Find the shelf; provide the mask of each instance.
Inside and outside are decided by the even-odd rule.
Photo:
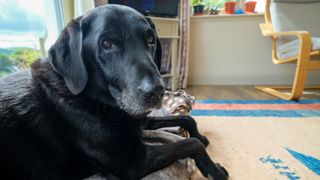
[[[161,75],[163,78],[173,77],[173,75],[171,74],[165,74]]]
[[[255,17],[259,16],[263,17],[264,15],[264,13],[255,13],[253,14],[229,14],[213,15],[203,15],[191,16],[192,19],[199,19],[214,18],[221,18],[236,17]]]
[[[162,35],[158,36],[158,38],[163,39],[178,39],[181,37],[177,36],[160,36]]]
[[[180,20],[176,18],[166,18],[154,17],[150,17],[153,22],[155,25],[158,36],[161,39],[168,39],[170,40],[171,52],[171,72],[165,73],[167,74],[162,75],[163,78],[172,78],[171,85],[171,90],[174,91],[177,89],[177,81],[176,68],[178,60],[178,41],[180,37],[179,36],[179,24]]]
[[[164,21],[172,21],[179,22],[179,19],[177,18],[172,18],[162,17],[148,16],[149,17],[153,20]]]

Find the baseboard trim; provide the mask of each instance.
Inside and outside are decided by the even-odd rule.
[[[219,75],[209,76],[205,75],[199,76],[189,76],[188,81],[188,85],[288,85],[292,84],[293,80],[293,74],[268,74],[260,75],[262,74],[256,75],[246,75],[240,74],[242,75]],[[308,76],[307,84],[313,85],[318,84],[320,84],[320,77],[319,73],[313,73]]]

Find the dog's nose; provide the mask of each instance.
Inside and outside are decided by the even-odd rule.
[[[150,103],[155,103],[160,100],[162,100],[163,96],[164,96],[164,92],[165,90],[163,85],[154,85],[149,83],[145,83],[145,84],[139,87],[139,89],[138,89],[142,96],[143,96],[144,100]]]

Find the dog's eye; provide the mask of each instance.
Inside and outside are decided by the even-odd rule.
[[[148,42],[148,44],[153,45],[155,40],[156,39],[152,36],[149,36],[147,40]]]
[[[109,40],[103,40],[102,45],[103,48],[108,50],[109,49],[113,48],[113,43]]]

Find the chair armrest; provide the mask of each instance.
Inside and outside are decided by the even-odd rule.
[[[311,36],[309,32],[307,31],[289,31],[277,32],[273,32],[271,24],[260,24],[260,27],[263,35],[266,36],[278,37],[281,36],[297,36],[300,40],[300,46],[301,44],[302,43],[311,43]]]
[[[301,57],[305,57],[309,58],[310,53],[311,49],[311,36],[309,32],[307,31],[289,31],[277,32],[273,32],[273,29],[272,24],[268,24],[266,23],[264,24],[260,24],[260,27],[263,35],[272,37],[273,41],[273,59],[275,64],[279,64],[282,62],[277,58],[276,54],[275,41],[277,37],[286,36],[297,36],[299,40],[299,59],[303,58]],[[292,57],[291,59],[289,58],[288,60],[284,60],[284,62],[288,61],[288,62],[292,60]]]
[[[266,34],[271,33],[273,32],[273,29],[272,24],[271,24],[263,23],[265,24],[260,24],[260,28],[262,32],[262,34],[265,36],[269,36]]]
[[[309,32],[305,31],[285,31],[281,32],[267,32],[263,35],[267,36],[271,36],[275,37],[282,36],[296,36],[301,39],[305,39],[309,40],[310,43],[311,41],[311,36]]]

